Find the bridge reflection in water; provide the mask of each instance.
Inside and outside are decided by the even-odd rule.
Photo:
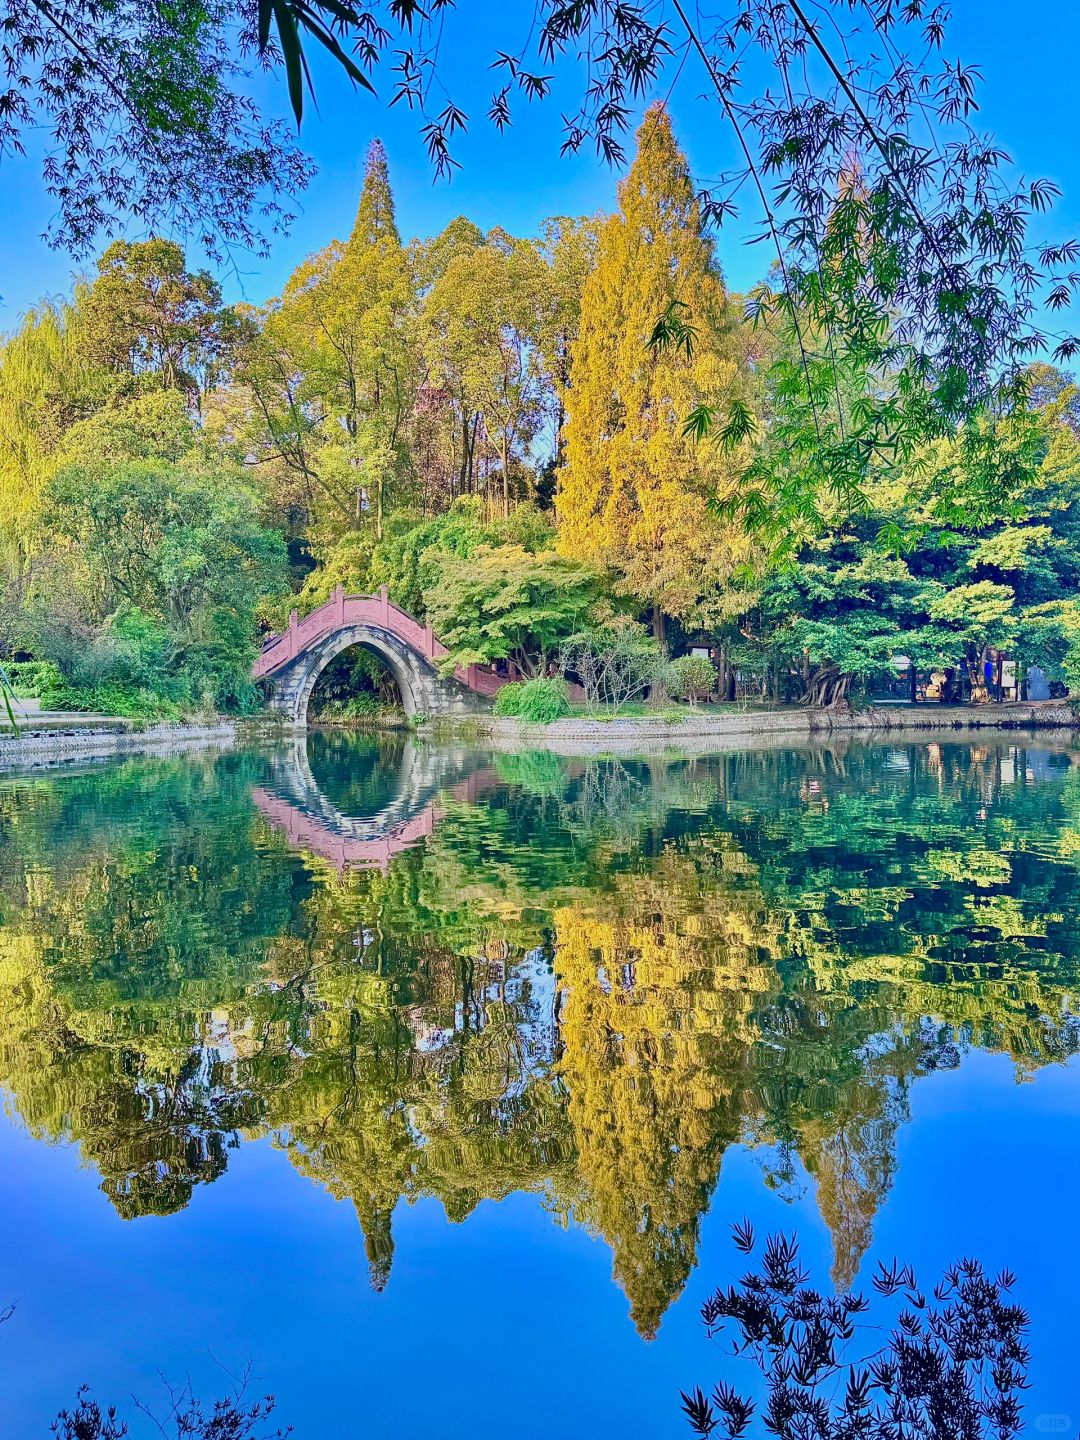
[[[422,748],[409,743],[373,741],[367,753],[351,744],[350,759],[369,768],[368,778],[378,777],[377,787],[365,790],[362,776],[349,795],[334,797],[340,786],[318,779],[320,753],[335,750],[333,737],[298,735],[289,746],[275,755],[266,784],[252,787],[252,800],[272,827],[286,836],[290,846],[321,856],[341,872],[351,869],[386,868],[393,857],[431,835],[441,815],[437,799],[447,794],[457,801],[474,802],[499,780],[493,767],[478,768],[476,755],[463,750]]]

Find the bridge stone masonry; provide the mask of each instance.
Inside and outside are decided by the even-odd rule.
[[[378,595],[346,595],[339,585],[328,601],[301,619],[293,610],[287,631],[267,638],[253,668],[253,677],[264,684],[269,704],[295,726],[306,726],[309,701],[321,673],[342,651],[360,644],[377,655],[386,665],[398,685],[407,716],[458,717],[490,713],[493,697],[509,678],[481,666],[456,667],[451,675],[441,675],[439,667],[450,653],[430,629],[390,601],[385,585]]]

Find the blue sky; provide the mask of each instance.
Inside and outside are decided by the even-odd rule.
[[[463,166],[450,184],[433,183],[415,115],[385,106],[390,87],[384,79],[378,99],[357,92],[325,66],[316,70],[320,110],[305,117],[301,141],[318,166],[318,175],[299,203],[299,216],[289,236],[276,242],[268,260],[240,257],[241,276],[223,274],[227,298],[259,302],[278,292],[297,262],[351,227],[367,143],[377,133],[387,147],[404,238],[437,233],[455,214],[466,213],[484,229],[497,224],[514,233],[531,234],[548,215],[588,213],[613,206],[617,175],[591,155],[560,158],[560,111],[572,104],[576,89],[572,75],[547,103],[518,106],[513,128],[500,137],[484,117],[496,79],[487,66],[494,51],[515,41],[498,0],[458,0],[459,13],[442,51],[441,68],[453,97],[470,115],[470,132],[454,148]],[[1080,0],[1032,0],[1026,7],[1000,0],[956,0],[945,56],[978,64],[983,74],[981,120],[1015,158],[1025,175],[1045,174],[1060,185],[1064,196],[1042,232],[1056,237],[1080,234],[1080,151],[1074,99],[1077,56],[1080,51]],[[43,294],[60,294],[69,287],[75,266],[67,255],[49,250],[40,238],[53,210],[38,173],[41,142],[31,135],[26,158],[6,157],[0,166],[5,222],[0,233],[0,329],[11,329],[21,312]],[[715,103],[704,97],[704,77],[689,59],[670,100],[677,131],[698,177],[714,175],[734,162],[731,138],[719,123]],[[750,221],[726,228],[719,249],[730,284],[740,290],[759,277],[766,260],[762,247],[744,244]],[[284,88],[277,80],[264,91],[269,108],[286,115]]]

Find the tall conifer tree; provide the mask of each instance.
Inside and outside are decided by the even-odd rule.
[[[675,141],[667,111],[658,103],[649,109],[638,132],[636,159],[619,188],[619,211],[601,227],[595,268],[584,283],[579,334],[573,349],[563,463],[556,498],[562,550],[618,573],[620,589],[652,607],[657,632],[662,634],[664,615],[707,624],[718,617],[718,594],[724,580],[748,554],[748,541],[720,524],[709,504],[710,496],[729,494],[737,479],[739,458],[709,443],[698,444],[684,432],[689,414],[704,402],[722,414],[741,393],[746,345],[704,229],[687,162]],[[693,333],[692,354],[685,347],[651,348],[650,336],[671,306]]]

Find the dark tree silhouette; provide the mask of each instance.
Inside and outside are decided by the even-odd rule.
[[[1020,1396],[1028,1381],[1027,1312],[1009,1297],[1015,1278],[1007,1271],[992,1279],[975,1258],[954,1263],[929,1298],[920,1288],[910,1265],[880,1263],[872,1284],[880,1295],[903,1303],[888,1339],[854,1358],[869,1303],[862,1294],[823,1295],[808,1285],[796,1240],[777,1234],[767,1239],[759,1270],[746,1273],[736,1284],[717,1290],[701,1308],[710,1336],[726,1328],[734,1332],[734,1354],[751,1356],[765,1377],[769,1399],[762,1410],[722,1379],[707,1397],[699,1387],[681,1399],[693,1433],[735,1440],[751,1435],[756,1415],[764,1432],[788,1440],[930,1440],[943,1436],[1011,1440],[1022,1432]],[[754,1230],[746,1220],[733,1228],[736,1247],[747,1255],[755,1250]]]

